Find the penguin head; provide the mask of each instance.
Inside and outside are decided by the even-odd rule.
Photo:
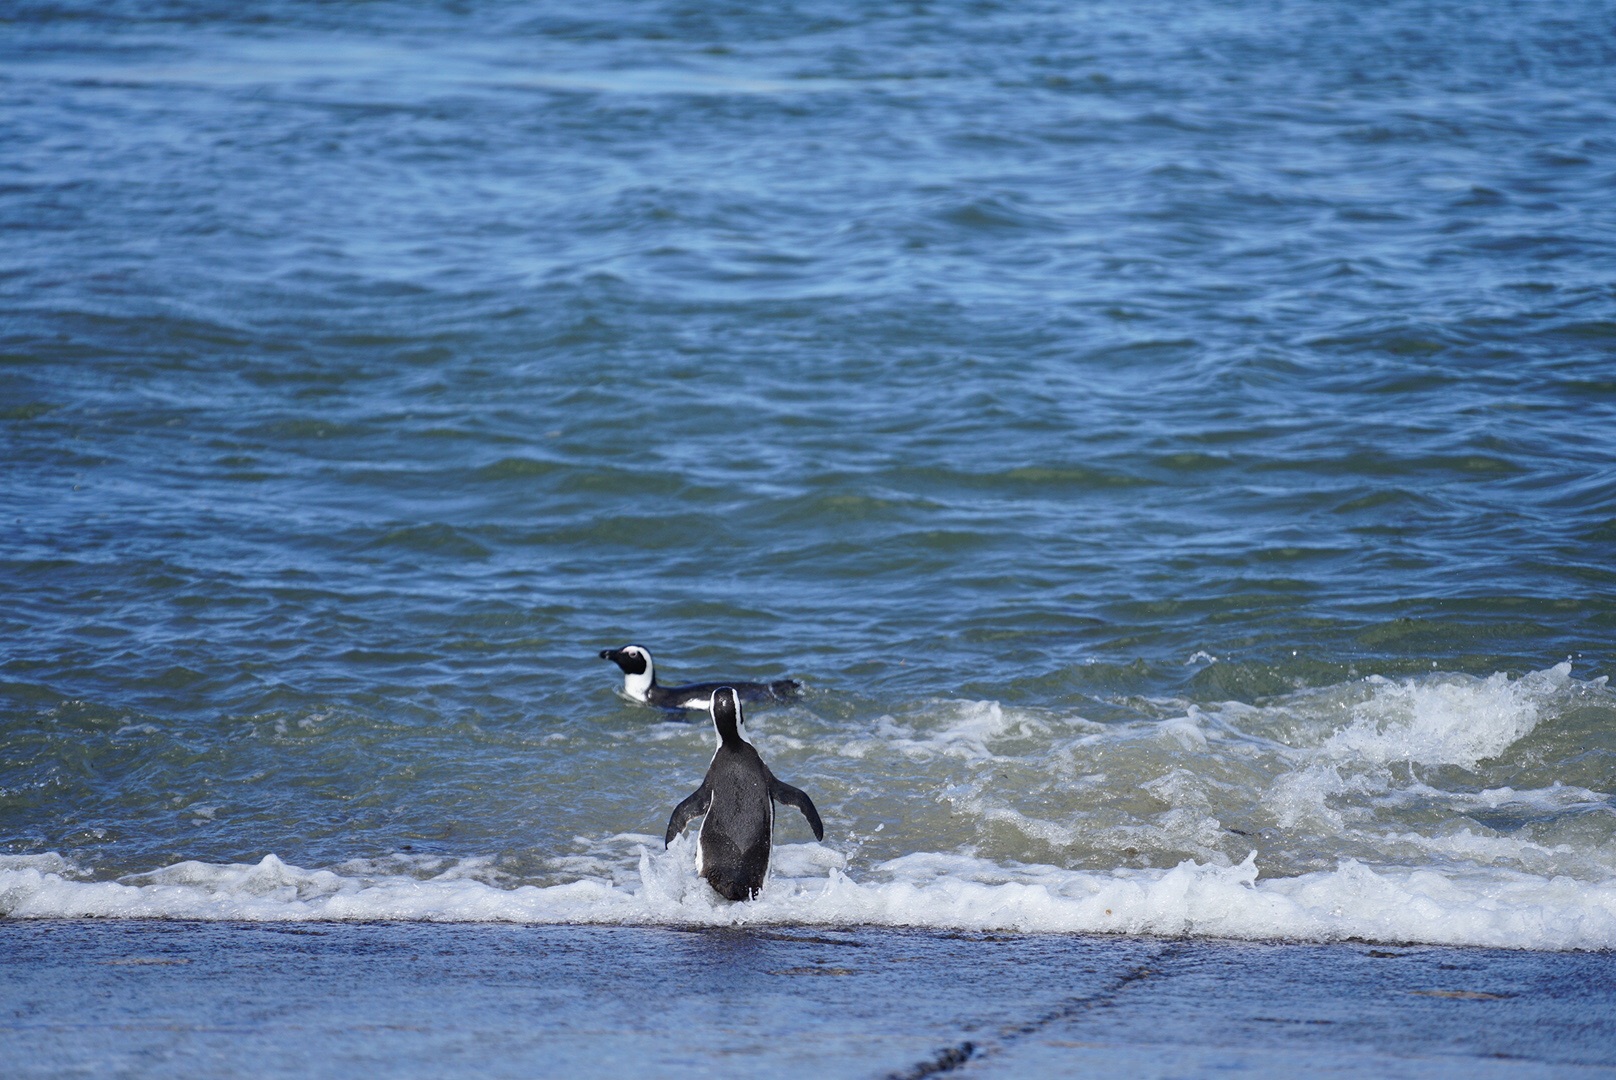
[[[653,660],[649,651],[639,645],[629,644],[617,649],[605,649],[598,654],[601,658],[611,660],[624,672],[624,693],[633,700],[644,702],[655,680]]]
[[[613,661],[627,675],[644,675],[652,669],[652,659],[650,653],[641,646],[630,644],[617,649],[606,649],[599,651],[600,658]]]
[[[716,729],[722,740],[727,741],[732,738],[739,738],[739,726],[744,724],[744,717],[738,693],[733,688],[726,686],[714,690],[710,699],[709,708]]]

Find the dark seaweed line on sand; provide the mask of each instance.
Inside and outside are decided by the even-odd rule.
[[[1066,1000],[1039,1016],[1020,1024],[1013,1024],[1002,1028],[999,1039],[979,1043],[969,1039],[941,1048],[932,1056],[906,1069],[888,1073],[884,1080],[919,1080],[953,1071],[972,1061],[986,1057],[1054,1023],[1108,1004],[1127,987],[1157,972],[1155,966],[1171,960],[1183,943],[1172,943],[1152,954],[1146,962],[1124,973],[1097,993]]]

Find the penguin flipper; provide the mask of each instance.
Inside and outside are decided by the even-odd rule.
[[[811,828],[817,841],[823,841],[824,832],[821,819],[810,797],[804,792],[771,776],[770,795],[774,801],[797,808],[804,816]]]
[[[705,779],[699,788],[676,806],[670,818],[665,837],[665,848],[670,845],[673,839],[681,833],[693,818],[707,812],[711,803],[712,789],[709,781]]]

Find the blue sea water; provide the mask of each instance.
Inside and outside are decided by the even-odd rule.
[[[872,922],[1603,947],[1616,945],[1616,455],[1616,11],[1609,2],[857,3],[14,2],[0,17],[0,875],[0,914]],[[748,731],[779,775],[812,793],[828,825],[823,846],[782,816],[776,879],[757,905],[731,909],[696,888],[688,845],[660,852],[667,811],[701,779],[711,731],[623,703],[597,650],[634,640],[654,650],[663,679],[798,677],[805,701],[749,716]]]

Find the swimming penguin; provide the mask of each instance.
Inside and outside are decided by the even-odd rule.
[[[724,685],[734,689],[744,701],[753,702],[790,700],[800,695],[801,685],[794,680],[784,679],[768,683],[742,682],[711,682],[667,688],[657,685],[652,655],[642,646],[630,644],[617,649],[603,649],[598,656],[613,661],[624,673],[624,695],[635,702],[667,709],[708,709],[713,692]]]
[[[775,778],[752,745],[742,739],[738,730],[744,719],[736,690],[726,686],[715,689],[711,696],[710,711],[720,742],[701,786],[672,811],[665,838],[666,848],[696,815],[707,814],[699,832],[697,870],[721,896],[733,901],[754,898],[763,886],[770,860],[775,801],[798,808],[803,814],[818,841],[825,835],[820,817],[809,795]]]

